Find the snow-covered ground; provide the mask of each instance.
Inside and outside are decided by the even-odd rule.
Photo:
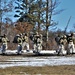
[[[39,54],[56,54],[56,50],[43,50],[39,52],[41,53]],[[14,54],[18,51],[16,50],[6,50],[6,53],[9,54]],[[25,50],[22,51],[25,53],[33,53],[33,50],[31,50],[28,52]],[[66,54],[66,51],[64,49],[64,54]],[[1,51],[0,49],[0,53],[1,55]]]
[[[5,61],[0,61],[0,68],[3,68],[17,66],[53,66],[57,65],[55,66],[62,65],[75,65],[75,55],[71,56],[73,55],[69,56],[51,56],[47,55],[49,56],[35,56],[29,57],[25,56],[27,57],[23,56],[24,57],[20,56],[22,57],[18,56],[20,57],[17,56],[13,58],[8,59]],[[46,50],[40,52],[43,53],[48,54],[46,53],[50,54],[48,53],[52,54],[55,54],[55,50],[49,51],[44,51]],[[14,53],[13,54],[17,51],[16,50],[10,51],[12,50],[7,50],[6,53],[10,54]],[[32,50],[29,52],[27,53],[33,53]],[[24,51],[25,53],[27,52],[25,51]]]
[[[6,61],[8,62],[0,62],[0,68],[10,67],[13,66],[53,66],[57,65],[55,66],[62,65],[75,65],[75,57],[71,57],[59,56],[61,57],[57,56],[50,56],[46,57],[18,57],[12,58],[9,60]]]

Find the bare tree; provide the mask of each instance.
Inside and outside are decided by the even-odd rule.
[[[63,9],[62,9],[58,11],[56,11],[56,9],[59,4],[59,0],[46,0],[46,42],[48,42],[48,30],[50,26],[54,26],[58,24],[52,20],[53,15],[59,14],[59,13],[63,11]]]
[[[7,13],[12,12],[13,7],[13,3],[12,0],[8,1],[10,0],[0,0],[0,34],[1,32],[1,27],[4,21],[5,24],[6,21],[10,21],[5,19],[10,17],[11,16]],[[8,14],[8,15],[7,16],[7,14]]]

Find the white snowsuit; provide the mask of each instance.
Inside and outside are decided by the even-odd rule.
[[[24,39],[22,46],[22,48],[23,50],[26,45],[28,51],[29,49],[29,41],[28,36],[24,36],[23,40]]]
[[[2,48],[2,53],[3,55],[8,47],[7,44],[8,40],[9,41],[7,37],[3,37],[2,40],[2,45],[3,43]]]
[[[42,50],[42,39],[39,35],[35,35],[33,40],[34,44],[34,51],[39,52]]]

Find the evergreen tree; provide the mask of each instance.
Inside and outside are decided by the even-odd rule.
[[[18,21],[23,22],[24,21],[25,22],[29,22],[34,25],[34,27],[35,29],[37,25],[38,27],[38,32],[40,30],[40,26],[42,22],[42,17],[41,19],[42,15],[43,14],[41,14],[43,10],[41,9],[43,8],[42,5],[42,0],[19,0],[21,1],[17,0],[16,3],[18,6],[15,7],[16,11],[17,12],[19,13],[15,14],[15,17],[19,17]]]

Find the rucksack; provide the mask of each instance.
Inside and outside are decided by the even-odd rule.
[[[55,40],[58,44],[60,40],[60,37],[55,37]]]
[[[18,40],[18,36],[15,36],[13,40],[13,43],[18,43],[17,38]]]

